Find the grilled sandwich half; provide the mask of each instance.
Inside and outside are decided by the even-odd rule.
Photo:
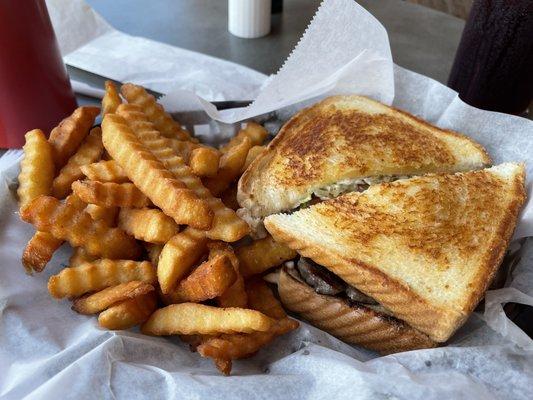
[[[340,306],[334,296],[327,297],[323,294],[309,297],[312,291],[300,289],[306,282],[305,278],[286,270],[280,281],[279,291],[284,305],[342,339],[372,347],[381,346],[385,352],[422,347],[431,347],[434,343],[445,342],[467,318],[483,296],[501,262],[515,227],[519,212],[525,200],[524,165],[507,163],[486,169],[452,174],[432,174],[373,185],[363,192],[352,192],[289,214],[270,215],[265,220],[265,227],[275,240],[286,245],[336,275],[346,286],[358,290],[364,297],[353,301],[345,297]],[[485,162],[482,150],[477,150],[480,165]],[[469,140],[459,138],[467,147]],[[353,313],[354,307],[365,312]]]
[[[457,133],[435,127],[413,116],[364,97],[348,95],[330,97],[298,113],[286,123],[264,152],[257,157],[240,179],[238,189],[238,201],[242,208],[239,212],[260,235],[262,219],[271,214],[292,210],[316,198],[323,199],[337,196],[345,192],[362,190],[373,184],[434,172],[455,172],[480,169],[492,164],[489,156],[481,146],[467,137]]]

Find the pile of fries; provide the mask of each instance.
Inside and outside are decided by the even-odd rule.
[[[202,356],[212,358],[220,371],[229,375],[233,360],[250,356],[278,336],[298,328],[298,323],[288,317],[269,287],[258,275],[294,257],[294,252],[268,238],[235,247],[231,245],[249,234],[249,226],[236,215],[236,183],[244,170],[262,150],[267,133],[261,125],[250,123],[225,145],[218,149],[201,144],[168,115],[160,104],[141,87],[125,83],[119,90],[108,81],[102,107],[81,107],[54,128],[47,139],[42,131],[37,129],[27,132],[18,190],[21,219],[33,225],[37,230],[23,251],[22,262],[28,273],[41,272],[61,245],[67,241],[74,250],[68,266],[48,280],[48,290],[55,299],[73,299],[73,310],[82,314],[98,314],[99,326],[109,329],[126,329],[140,324],[142,333],[153,335],[178,335]],[[102,112],[102,126],[93,127],[95,119]]]

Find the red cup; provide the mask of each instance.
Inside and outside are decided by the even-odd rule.
[[[16,148],[24,145],[24,133],[36,127],[48,132],[75,109],[77,105],[63,61],[44,0],[0,0],[0,148]]]

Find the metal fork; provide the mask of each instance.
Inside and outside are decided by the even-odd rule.
[[[196,132],[195,126],[202,126],[209,125],[209,130],[219,135],[211,135],[211,137],[227,138],[233,136],[240,127],[240,123],[231,124],[227,124],[212,120],[203,110],[195,111],[171,112],[170,115],[184,126],[190,132]],[[67,64],[67,69],[71,79],[82,82],[90,86],[98,88],[103,88],[106,80],[111,81],[119,86],[123,83]],[[275,134],[281,124],[276,113],[274,112],[253,119],[256,121],[264,124],[271,134]],[[251,104],[253,100],[230,100],[228,101],[217,101],[211,102],[218,110],[245,107]],[[158,100],[163,94],[149,89],[145,89]],[[82,95],[85,97],[89,97],[92,101],[101,99],[93,96]]]

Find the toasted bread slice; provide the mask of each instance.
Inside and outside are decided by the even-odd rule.
[[[438,342],[446,341],[465,320],[483,296],[501,261],[515,227],[519,211],[525,200],[524,165],[506,163],[489,169],[453,174],[435,174],[371,186],[366,192],[350,193],[296,212],[290,215],[280,214],[267,217],[264,224],[274,238],[329,269],[345,281],[374,299],[399,318]]]
[[[299,112],[286,123],[264,152],[254,160],[239,181],[238,201],[241,206],[249,210],[252,217],[263,217],[277,212],[290,210],[309,199],[314,191],[341,181],[387,176],[419,175],[434,172],[456,172],[484,168],[492,163],[485,150],[480,145],[463,135],[438,128],[411,115],[363,97],[351,95],[331,97]]]
[[[310,323],[348,343],[359,345],[379,352],[383,354],[387,354],[418,349],[436,347],[437,343],[433,341],[426,335],[397,319],[375,311],[363,305],[355,304],[350,304],[344,299],[318,294],[313,289],[289,274],[286,270],[282,269],[279,280],[278,289],[281,301],[286,308],[299,314]]]

